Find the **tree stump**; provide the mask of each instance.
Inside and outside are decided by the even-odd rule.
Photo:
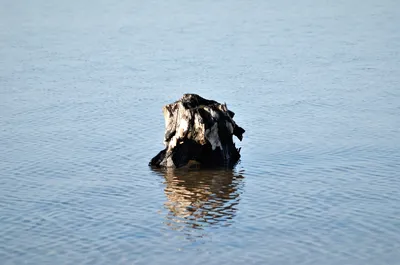
[[[158,153],[150,162],[148,165],[158,167],[179,168],[191,164],[197,164],[201,167],[209,168],[216,167],[232,167],[240,160],[240,148],[237,149],[233,141],[233,134],[241,141],[245,130],[237,125],[233,119],[235,114],[227,108],[226,104],[221,104],[215,101],[205,99],[195,94],[184,94],[182,98],[175,102],[163,107],[163,112],[165,120],[165,132],[164,143],[166,148]]]

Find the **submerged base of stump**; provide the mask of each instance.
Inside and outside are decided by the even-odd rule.
[[[232,167],[240,160],[240,149],[237,149],[233,141],[233,134],[241,141],[245,130],[237,125],[233,119],[235,114],[227,108],[226,104],[221,104],[215,101],[205,99],[195,94],[184,94],[182,98],[171,104],[164,106],[163,110],[165,121],[165,132],[164,143],[166,148],[158,153],[149,163],[149,166],[174,168],[178,168],[189,165],[194,165],[207,168],[220,167]]]

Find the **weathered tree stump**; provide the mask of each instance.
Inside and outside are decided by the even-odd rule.
[[[185,166],[194,162],[202,167],[232,167],[240,160],[240,148],[237,149],[233,141],[233,134],[241,141],[245,130],[237,125],[233,119],[235,114],[227,108],[226,104],[221,104],[215,101],[205,99],[195,94],[184,94],[182,98],[171,104],[164,106],[163,110],[165,121],[165,135],[164,139],[165,149],[159,152],[149,163],[150,166],[179,168]]]

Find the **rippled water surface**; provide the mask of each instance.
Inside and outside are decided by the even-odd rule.
[[[0,264],[400,264],[400,30],[399,1],[226,1],[68,1],[0,1]],[[160,107],[191,91],[226,104],[236,113],[235,121],[246,130],[242,143],[242,162],[232,171],[154,171],[146,164],[163,146],[164,122]]]

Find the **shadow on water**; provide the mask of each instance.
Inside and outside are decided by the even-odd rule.
[[[243,188],[243,177],[240,172],[236,172],[231,170],[175,170],[165,169],[163,170],[155,170],[156,173],[162,176],[165,180],[165,187],[164,191],[167,199],[163,206],[168,210],[165,223],[173,230],[182,230],[191,229],[202,230],[209,227],[229,226],[235,217]]]

